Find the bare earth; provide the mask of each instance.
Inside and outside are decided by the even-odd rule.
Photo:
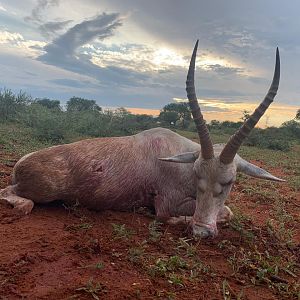
[[[234,209],[236,216],[232,223],[219,226],[219,236],[213,240],[196,241],[190,238],[187,225],[161,225],[154,222],[154,218],[147,212],[124,213],[116,212],[93,212],[81,207],[66,207],[60,202],[49,205],[36,205],[29,216],[22,216],[6,205],[0,203],[0,299],[207,299],[299,299],[300,235],[299,211],[300,207],[300,193],[291,190],[288,184],[272,184],[248,178],[240,178],[233,191],[228,205]],[[2,153],[5,158],[0,166],[0,189],[8,185],[12,168],[18,157]],[[270,169],[277,176],[289,176],[279,169]],[[285,204],[277,209],[273,204],[277,202]],[[257,187],[256,191],[251,190],[251,186]],[[263,162],[254,161],[259,165]]]

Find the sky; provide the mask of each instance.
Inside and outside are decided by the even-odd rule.
[[[273,75],[275,60],[275,49],[279,47],[281,58],[281,80],[278,94],[273,103],[261,121],[260,126],[279,126],[282,122],[293,119],[300,106],[300,28],[300,1],[291,0],[284,3],[279,0],[254,0],[250,1],[234,0],[150,0],[4,0],[0,0],[0,88],[25,91],[33,97],[59,99],[63,105],[72,95],[96,100],[99,105],[105,108],[124,107],[135,113],[146,113],[156,115],[162,107],[168,103],[186,101],[185,80],[191,53],[196,40],[199,39],[195,81],[198,100],[206,120],[240,120],[243,110],[253,111],[267,92]]]

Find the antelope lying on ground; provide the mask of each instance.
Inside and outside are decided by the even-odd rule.
[[[93,209],[131,210],[138,206],[154,207],[158,218],[165,220],[177,220],[185,216],[191,216],[191,224],[194,234],[202,237],[215,236],[217,232],[217,222],[226,221],[232,217],[232,213],[228,207],[224,205],[236,177],[237,171],[256,177],[269,180],[282,181],[264,170],[246,161],[236,154],[243,141],[258,121],[275,97],[279,85],[280,69],[279,54],[277,49],[274,78],[267,96],[251,116],[231,138],[226,145],[213,145],[206,125],[199,107],[195,92],[194,81],[195,59],[198,44],[197,40],[192,56],[187,78],[187,95],[200,140],[200,145],[167,129],[159,128],[147,130],[133,136],[123,137],[89,139],[69,144],[51,147],[26,155],[18,161],[14,168],[12,176],[12,185],[0,191],[0,198],[26,214],[30,213],[35,203],[48,203],[55,200],[62,200],[68,203],[79,203]]]

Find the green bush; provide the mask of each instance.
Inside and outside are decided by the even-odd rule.
[[[8,89],[3,89],[5,90],[0,90],[0,123],[4,123],[10,121],[16,121],[18,113],[25,109],[28,104],[32,101],[31,97],[26,94],[22,92],[16,95],[10,90]]]
[[[282,129],[273,127],[272,127],[264,129],[256,128],[255,127],[252,131],[249,137],[245,140],[244,145],[253,146],[259,147],[259,148],[275,150],[287,151],[291,149],[292,143],[293,145],[292,140],[288,138],[288,137]]]
[[[66,112],[66,129],[70,132],[76,133],[80,135],[86,136],[97,137],[103,137],[108,135],[108,129],[110,120],[107,116],[103,114],[98,111],[84,111],[78,112],[74,111],[72,112]]]
[[[34,136],[43,141],[49,141],[55,143],[63,141],[65,136],[65,121],[64,114],[56,110],[51,110],[46,107],[36,103],[26,106],[24,110],[18,114],[18,118],[19,122],[28,127],[33,128],[33,132]]]

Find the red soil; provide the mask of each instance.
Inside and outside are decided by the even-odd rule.
[[[84,208],[66,209],[60,202],[49,205],[36,205],[29,216],[21,216],[7,205],[0,204],[0,299],[93,299],[93,295],[81,289],[86,286],[88,282],[99,283],[98,290],[94,295],[96,299],[139,299],[237,299],[239,294],[243,289],[242,299],[281,299],[280,295],[263,284],[254,286],[244,273],[236,275],[228,261],[228,251],[219,247],[220,242],[227,241],[237,247],[247,247],[240,234],[229,226],[221,226],[217,239],[192,242],[197,248],[197,259],[209,266],[211,271],[199,274],[194,281],[184,277],[182,285],[171,284],[164,276],[151,276],[147,268],[159,258],[180,255],[184,258],[184,252],[177,250],[178,238],[188,235],[185,225],[162,225],[162,235],[159,241],[153,243],[149,238],[148,224],[153,221],[153,217],[138,213],[102,212],[93,212]],[[247,196],[241,192],[241,187],[237,184],[231,196],[231,203],[249,216],[253,230],[260,236],[265,236],[264,222],[270,215],[271,203],[258,202],[256,196]],[[16,160],[12,155],[7,164],[0,164],[0,188],[4,188],[9,182],[9,175]],[[112,228],[113,224],[124,224],[135,232],[130,238],[116,238]],[[145,253],[142,264],[132,262],[129,257],[130,248],[140,247],[144,240]],[[294,215],[299,208],[300,198],[291,199],[288,208]],[[294,238],[299,247],[300,228],[298,224],[293,224],[295,233]],[[289,188],[286,183],[275,187],[283,193],[289,193]],[[260,244],[271,253],[277,250],[276,246]],[[225,279],[230,286],[225,294],[221,289]],[[296,281],[295,277],[283,276],[289,282]],[[281,170],[274,170],[275,175],[280,175]]]

